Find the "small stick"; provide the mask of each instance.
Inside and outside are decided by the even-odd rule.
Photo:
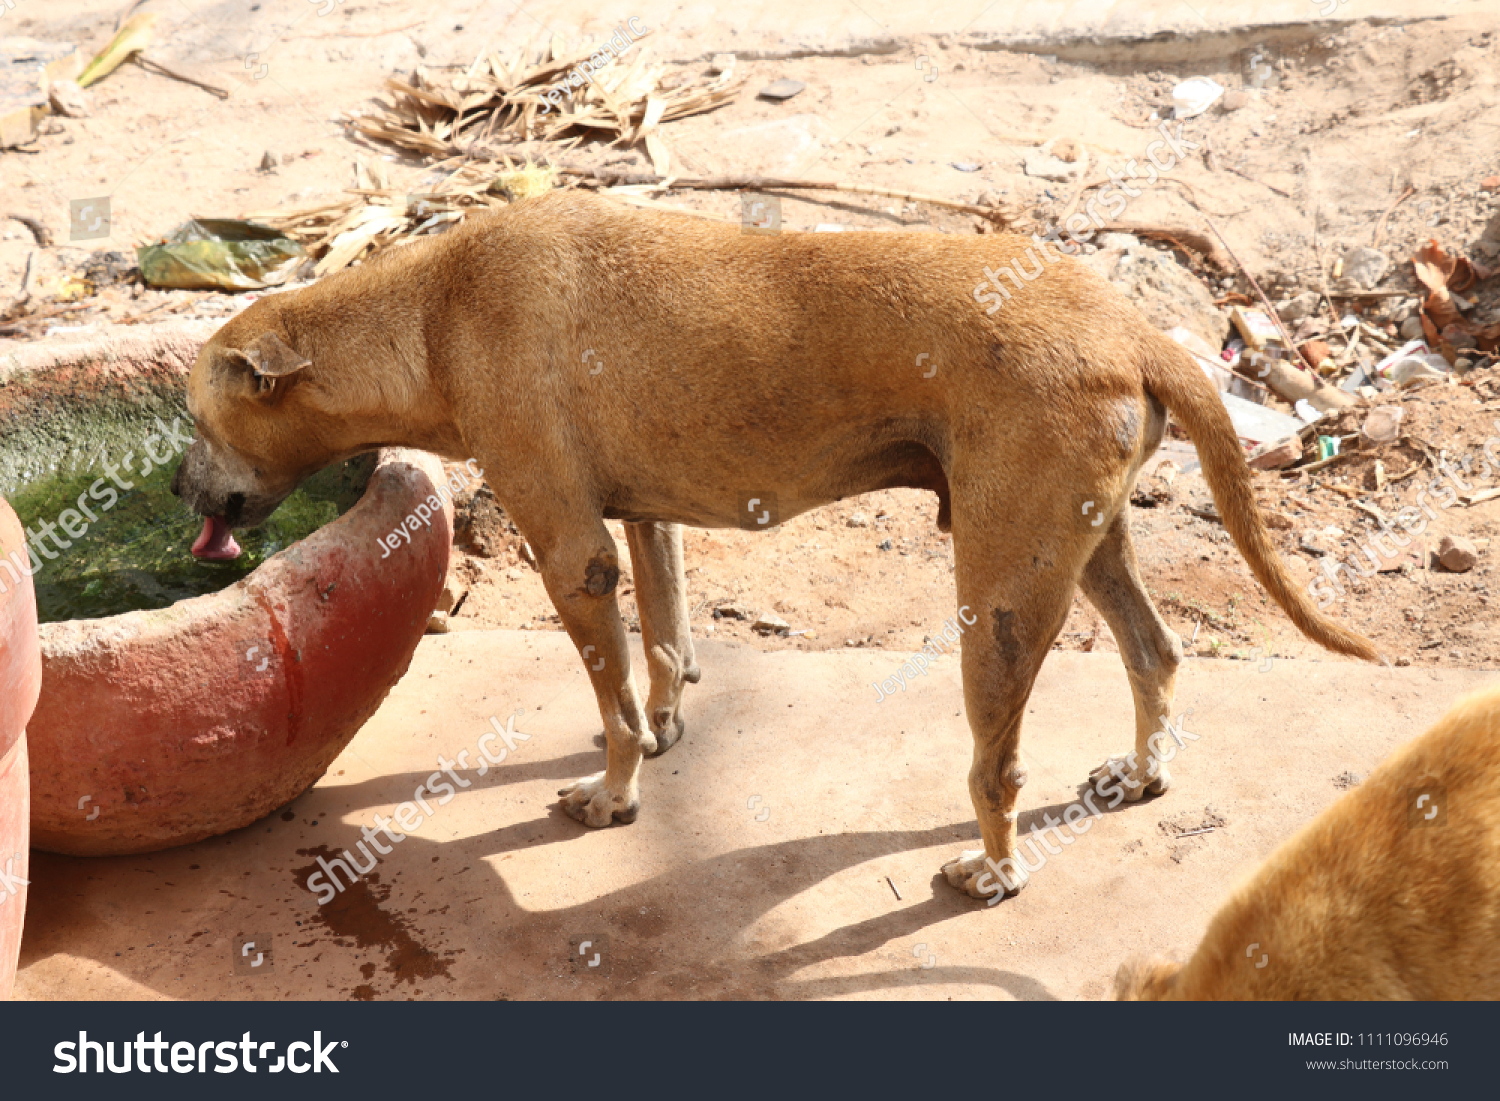
[[[44,247],[50,247],[53,243],[52,235],[45,225],[37,219],[28,215],[13,212],[6,215],[11,219],[20,223],[30,230],[35,239],[36,243]]]
[[[760,176],[729,176],[698,178],[675,178],[670,181],[670,189],[771,191],[778,190],[826,190],[888,198],[931,205],[980,216],[1004,226],[1013,226],[1019,221],[1015,214],[996,208],[961,202],[913,192],[833,181],[801,180]],[[653,173],[628,173],[561,165],[557,169],[568,175],[599,180],[609,186],[641,184],[663,187],[667,184]]]
[[[1302,351],[1294,343],[1284,325],[1263,291],[1249,271],[1235,254],[1210,218],[1205,215],[1205,221],[1211,230],[1254,289],[1285,342],[1288,350],[1296,353],[1298,357],[1316,377],[1316,367]]]
[[[1288,192],[1263,181],[1255,178],[1229,165],[1223,165],[1224,168],[1246,180],[1255,183],[1266,188],[1283,197],[1290,199],[1293,196]]]
[[[1217,827],[1212,826],[1191,830],[1175,836],[1173,840],[1178,840],[1194,836],[1205,834],[1214,831]]]
[[[902,897],[890,877],[885,877],[888,884],[890,886],[898,901],[902,900]]]
[[[220,86],[205,82],[173,69],[159,62],[137,53],[132,56],[132,60],[143,69],[198,87],[222,99],[230,98],[231,93]]]
[[[1416,193],[1416,188],[1408,186],[1403,192],[1384,212],[1378,222],[1373,234],[1372,246],[1378,247],[1382,238],[1387,221],[1391,213],[1407,199]]]
[[[30,299],[31,285],[36,258],[36,250],[28,251],[26,264],[17,297],[13,300],[10,309],[15,309],[25,304]]]

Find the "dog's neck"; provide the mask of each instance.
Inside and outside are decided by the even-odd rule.
[[[309,400],[339,418],[339,450],[352,454],[382,446],[403,446],[423,449],[456,461],[469,458],[445,396],[430,375],[425,336],[427,320],[422,297],[399,277],[404,264],[376,263],[337,275],[287,298],[279,312],[299,351],[314,363]]]

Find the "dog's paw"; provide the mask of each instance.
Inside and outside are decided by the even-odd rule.
[[[1154,758],[1150,759],[1145,769],[1133,769],[1129,757],[1112,757],[1091,772],[1090,783],[1100,795],[1112,799],[1117,788],[1122,793],[1126,802],[1137,802],[1145,795],[1159,795],[1165,793],[1171,786],[1170,774],[1166,767]]]
[[[663,754],[681,739],[685,731],[685,721],[677,714],[662,706],[653,712],[650,723],[651,731],[641,737],[642,751],[647,757],[654,757]]]
[[[613,792],[605,784],[605,772],[582,778],[558,792],[563,810],[571,817],[592,828],[607,827],[614,819],[626,824],[636,820],[640,805],[638,794]]]
[[[966,850],[957,858],[945,864],[941,870],[950,885],[974,898],[998,901],[998,897],[1009,897],[1017,894],[1027,881],[1028,877],[1024,868],[1016,864],[1013,871],[1008,871],[1005,882],[995,875],[987,862],[985,850]]]

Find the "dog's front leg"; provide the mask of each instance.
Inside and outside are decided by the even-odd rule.
[[[545,585],[566,629],[584,661],[599,704],[607,741],[607,766],[604,772],[581,779],[559,792],[565,812],[591,827],[605,827],[614,819],[632,823],[639,811],[639,773],[643,753],[656,751],[655,738],[647,728],[631,672],[625,629],[620,617],[615,592],[620,574],[615,543],[600,520],[595,519],[592,524],[532,542]]]

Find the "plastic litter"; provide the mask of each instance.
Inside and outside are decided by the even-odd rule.
[[[1195,77],[1178,84],[1173,90],[1174,117],[1178,119],[1192,118],[1205,112],[1224,94],[1225,90],[1221,85],[1207,77]]]
[[[1234,425],[1237,436],[1256,444],[1282,440],[1301,431],[1303,424],[1298,419],[1227,393],[1221,393],[1220,397],[1227,410]]]
[[[254,290],[285,283],[307,254],[301,245],[278,231],[252,222],[224,219],[194,219],[181,224],[159,243],[137,249],[137,260],[143,281],[153,287],[180,289]]]
[[[1307,399],[1300,399],[1294,405],[1294,410],[1298,417],[1306,424],[1312,424],[1323,416]]]

